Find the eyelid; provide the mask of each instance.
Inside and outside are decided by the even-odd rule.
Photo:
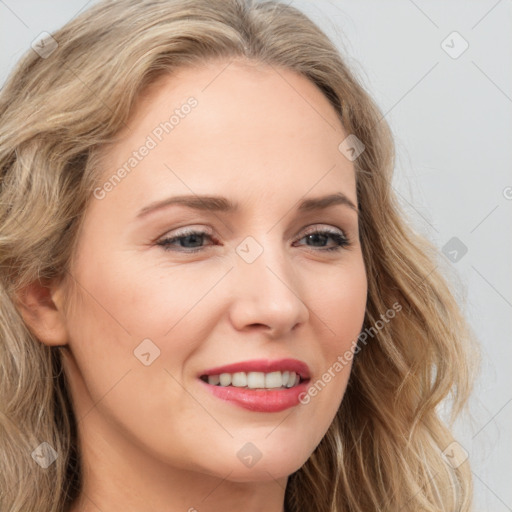
[[[334,233],[340,233],[346,236],[345,232],[346,231],[341,228],[335,227],[333,226],[320,223],[316,223],[305,227],[305,236],[307,235],[309,231],[311,231],[315,232],[321,230],[330,231]]]
[[[214,230],[210,227],[206,225],[188,225],[183,227],[168,231],[163,235],[157,238],[157,240],[163,240],[169,238],[173,238],[177,237],[186,236],[189,234],[197,232],[203,232],[213,237],[215,236]]]

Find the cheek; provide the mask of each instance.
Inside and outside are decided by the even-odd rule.
[[[316,280],[318,285],[309,291],[310,322],[315,326],[314,332],[318,333],[317,342],[314,349],[318,372],[306,391],[300,398],[304,414],[314,417],[316,422],[306,422],[302,427],[309,441],[315,446],[319,443],[332,422],[343,399],[350,375],[355,346],[363,325],[367,299],[367,283],[365,270],[362,261],[355,261],[351,265],[326,274],[320,281]]]
[[[89,391],[94,401],[98,400],[121,379],[123,383],[116,394],[120,410],[124,408],[125,397],[130,400],[136,396],[139,389],[154,386],[155,394],[166,387],[170,387],[169,396],[179,395],[179,387],[175,385],[167,370],[179,381],[183,381],[187,362],[209,337],[219,319],[217,313],[220,307],[216,293],[208,293],[229,269],[192,265],[185,265],[162,268],[162,264],[144,265],[140,259],[118,254],[114,257],[98,251],[92,264],[82,266],[76,270],[77,281],[87,284],[80,292],[81,298],[69,319],[70,343]],[[134,389],[123,396],[120,389],[127,389],[129,381],[138,382]],[[140,398],[149,407],[152,402],[145,397]]]
[[[157,261],[148,252],[146,255],[103,254],[103,258],[96,257],[97,263],[90,266],[83,274],[83,280],[88,283],[87,288],[96,301],[98,308],[109,315],[105,318],[108,323],[117,323],[134,343],[138,338],[163,338],[168,336],[174,331],[179,330],[191,314],[201,307],[210,289],[229,268],[200,267],[192,264],[171,265],[161,261]]]
[[[362,261],[334,273],[322,280],[319,284],[310,294],[310,319],[317,327],[317,332],[322,332],[317,344],[318,357],[321,362],[317,381],[311,383],[313,390],[303,403],[309,403],[312,399],[324,412],[325,417],[333,417],[345,391],[351,371],[354,350],[363,325],[366,308],[367,296],[367,281],[364,266]]]
[[[124,268],[118,259],[115,265],[99,257],[96,263],[89,266],[81,273],[76,272],[77,280],[86,284],[80,292],[81,297],[68,318],[70,345],[76,360],[77,368],[72,367],[74,394],[79,404],[78,417],[87,417],[87,422],[93,425],[100,423],[99,417],[106,417],[118,424],[128,426],[137,437],[142,438],[155,430],[154,422],[167,426],[167,435],[179,431],[180,426],[173,416],[176,410],[199,412],[179,383],[184,381],[183,368],[188,359],[210,332],[203,319],[205,309],[200,310],[201,298],[211,285],[205,282],[186,286],[188,274],[181,268],[164,273],[155,270],[142,272],[126,262]]]
[[[345,351],[357,339],[363,324],[367,299],[367,280],[363,262],[358,262],[349,268],[342,269],[331,273],[310,291],[312,315],[311,320],[319,322],[325,327],[322,345],[325,351],[325,355],[332,357],[334,352]]]

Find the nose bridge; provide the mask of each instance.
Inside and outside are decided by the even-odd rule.
[[[262,233],[255,236],[259,237],[247,236],[236,249],[237,254],[236,263],[236,280],[237,284],[232,314],[232,320],[239,329],[253,324],[261,324],[281,333],[292,328],[298,323],[306,322],[308,318],[308,309],[301,296],[301,284],[298,280],[285,247],[275,230],[274,234]]]

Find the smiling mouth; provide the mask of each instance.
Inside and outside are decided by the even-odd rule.
[[[308,379],[304,379],[294,371],[275,371],[266,373],[262,372],[245,372],[225,373],[209,375],[202,375],[199,379],[213,386],[222,387],[233,387],[238,388],[259,390],[286,389],[293,388],[304,382],[310,381]]]

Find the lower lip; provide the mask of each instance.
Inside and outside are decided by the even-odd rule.
[[[254,390],[246,388],[240,388],[232,386],[225,386],[211,385],[199,379],[202,384],[206,386],[211,393],[217,397],[254,412],[278,412],[300,404],[299,394],[306,392],[309,381],[309,379],[296,386],[287,389],[263,390]]]

